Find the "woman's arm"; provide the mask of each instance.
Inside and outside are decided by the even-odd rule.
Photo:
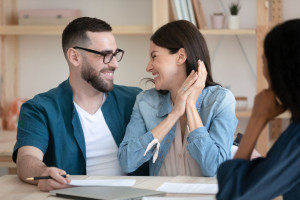
[[[238,150],[234,158],[239,158],[243,159],[250,160],[250,158],[258,138],[266,124],[272,119],[286,110],[276,101],[276,96],[272,90],[268,89],[269,90],[264,90],[256,96],[251,116],[248,123],[246,130],[242,139]]]
[[[219,94],[218,100],[218,107],[212,108],[213,107],[207,109],[207,114],[210,113],[213,118],[208,130],[203,124],[202,120],[196,107],[196,103],[199,96],[204,88],[207,74],[206,69],[203,62],[198,61],[198,79],[193,86],[194,88],[187,101],[186,109],[189,128],[191,132],[188,138],[188,143],[187,148],[191,156],[196,160],[200,167],[201,171],[204,176],[215,176],[219,165],[229,158],[230,147],[231,147],[233,140],[233,136],[237,122],[235,115],[235,101],[232,94],[224,92]],[[215,109],[215,111],[211,110]]]
[[[237,124],[237,120],[235,114],[235,100],[233,96],[230,92],[221,91],[217,96],[214,103],[208,107],[201,107],[199,111],[203,113],[212,121],[206,126],[200,127],[190,132],[188,138],[188,142],[187,149],[192,157],[196,160],[201,170],[202,176],[215,176],[217,172],[219,165],[230,158],[230,150],[233,143],[233,138],[234,134]]]
[[[300,140],[300,126],[294,124],[289,127],[281,136],[268,153],[266,158],[261,157],[250,161],[243,159],[238,159],[228,160],[219,167],[217,178],[218,178],[219,191],[217,195],[217,199],[256,199],[260,200],[268,199],[272,199],[280,195],[289,195],[287,193],[293,188],[294,193],[297,189],[297,184],[299,189],[300,179],[300,172],[299,168],[300,164],[300,150],[299,146]],[[294,194],[294,198],[289,199],[298,199],[300,193],[298,191],[298,196]]]

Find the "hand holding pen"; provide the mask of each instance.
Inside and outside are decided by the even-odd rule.
[[[67,184],[71,181],[67,178],[68,176],[66,172],[65,171],[55,167],[46,167],[42,174],[38,177],[31,177],[30,179],[26,179],[26,181],[35,180],[39,181],[37,183],[36,181],[38,188],[42,191],[48,191],[56,189],[61,189],[71,187]]]

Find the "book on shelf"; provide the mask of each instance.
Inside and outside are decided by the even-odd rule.
[[[187,4],[188,10],[190,21],[192,23],[196,26],[197,26],[195,18],[195,15],[192,3],[192,0],[186,0]]]
[[[170,0],[171,10],[173,11],[171,15],[173,20],[185,20],[189,21],[195,25],[197,26],[196,22],[195,15],[193,7],[192,0]]]
[[[182,0],[171,0],[171,5],[173,12],[175,20],[179,20],[183,19],[183,15],[180,2]]]
[[[188,9],[187,2],[186,0],[179,0],[180,4],[180,6],[182,10],[183,19],[189,21],[190,21],[189,13]]]
[[[194,10],[196,21],[196,23],[199,29],[207,29],[207,24],[206,19],[202,5],[201,0],[192,0],[192,3]]]

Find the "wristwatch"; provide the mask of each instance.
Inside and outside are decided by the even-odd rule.
[[[242,133],[238,133],[233,143],[233,145],[238,146],[239,146],[241,140],[243,135]]]

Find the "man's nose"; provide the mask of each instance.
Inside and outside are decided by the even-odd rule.
[[[115,56],[114,55],[111,61],[112,62],[110,62],[107,64],[111,67],[118,68],[119,66],[119,65]]]

